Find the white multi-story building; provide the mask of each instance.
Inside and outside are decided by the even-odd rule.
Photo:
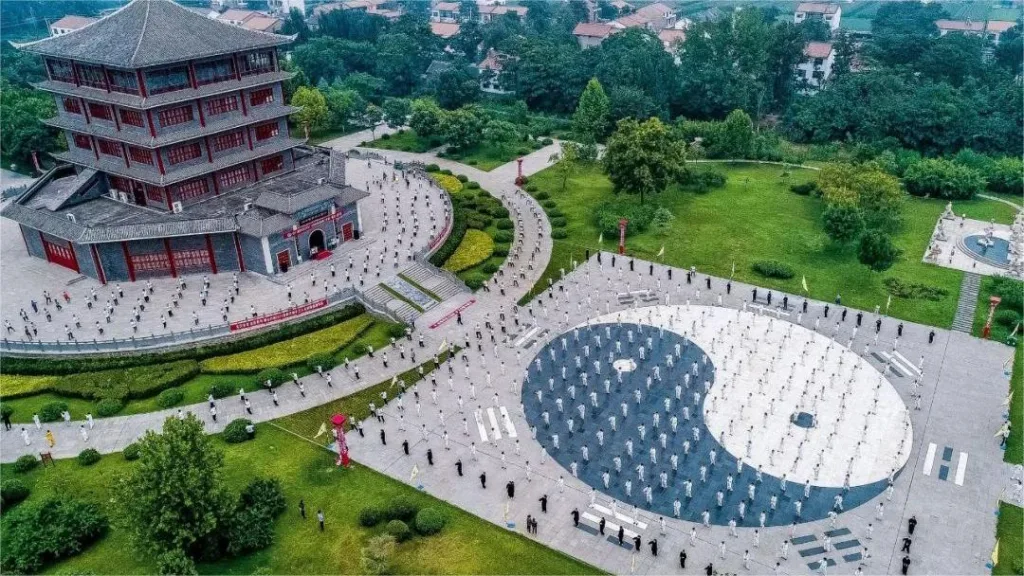
[[[813,92],[822,86],[831,76],[835,58],[835,52],[831,43],[825,42],[809,42],[805,47],[803,53],[805,59],[797,65],[797,75],[805,84],[805,90]]]
[[[828,3],[805,2],[798,5],[794,14],[794,23],[798,24],[806,20],[820,19],[826,22],[833,33],[839,30],[842,10],[838,4]]]
[[[287,17],[292,9],[297,9],[305,17],[306,11],[305,0],[268,0],[268,6],[273,13],[283,17]]]

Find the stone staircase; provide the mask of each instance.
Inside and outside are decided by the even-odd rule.
[[[981,276],[975,273],[965,272],[963,278],[956,312],[952,327],[952,329],[958,331],[970,334],[972,330],[981,280]]]
[[[410,267],[402,271],[400,275],[409,279],[435,294],[443,301],[461,293],[468,292],[466,286],[452,274],[415,261]]]
[[[421,313],[407,303],[397,298],[378,284],[368,289],[363,292],[363,297],[371,301],[378,306],[382,307],[389,310],[404,321],[411,324]]]

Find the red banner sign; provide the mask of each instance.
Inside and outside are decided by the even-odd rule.
[[[339,210],[333,214],[327,214],[297,227],[282,232],[282,236],[285,238],[289,238],[308,231],[325,222],[340,219],[344,214],[344,210]]]
[[[435,329],[455,317],[460,313],[475,303],[476,299],[471,299],[455,310],[453,310],[437,321],[429,326],[431,329]]]
[[[230,324],[230,329],[232,332],[275,323],[287,319],[302,315],[314,310],[326,307],[328,303],[326,298],[309,303],[262,316],[259,316]]]

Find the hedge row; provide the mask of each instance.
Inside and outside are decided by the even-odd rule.
[[[286,340],[334,325],[364,313],[366,309],[360,304],[352,304],[342,309],[290,324],[285,324],[270,330],[241,339],[213,343],[169,352],[82,358],[34,358],[4,357],[4,373],[30,375],[59,375],[167,363],[186,359],[199,360],[241,352]]]
[[[199,374],[199,364],[194,360],[183,360],[164,364],[83,373],[58,379],[52,388],[53,392],[63,396],[83,398],[87,400],[113,399],[123,401],[129,399],[147,398],[155,395],[166,389],[185,383]]]
[[[452,228],[448,237],[441,246],[430,258],[430,262],[435,266],[442,267],[447,260],[452,256],[465,236],[468,225],[467,216],[466,212],[456,207],[453,211],[453,219]]]
[[[304,364],[310,357],[322,353],[333,353],[353,342],[374,324],[373,316],[362,315],[336,325],[280,342],[239,353],[207,359],[200,364],[204,373],[220,374],[237,373],[254,373],[267,368],[284,368],[290,366]]]

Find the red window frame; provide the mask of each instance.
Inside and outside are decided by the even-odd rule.
[[[176,268],[181,271],[189,271],[208,270],[210,267],[210,255],[206,249],[191,249],[187,250],[175,250],[172,254]]]
[[[126,192],[132,192],[131,182],[127,179],[122,177],[112,176],[108,176],[109,180],[109,185],[111,189]]]
[[[114,120],[113,113],[111,107],[107,105],[93,102],[88,102],[88,110],[91,117],[113,122]]]
[[[115,70],[107,69],[107,78],[109,85],[109,89],[114,92],[130,94],[139,94],[138,79],[136,72],[128,70]]]
[[[254,107],[272,103],[274,100],[274,94],[272,86],[264,89],[255,90],[250,93],[250,105]]]
[[[277,156],[261,160],[261,171],[264,175],[273,173],[282,170],[284,166],[283,155],[277,155]]]
[[[275,121],[257,125],[255,128],[255,137],[257,141],[261,141],[278,136],[280,132],[279,127],[279,122]]]
[[[161,127],[167,127],[193,121],[192,105],[187,105],[159,111],[158,117]]]
[[[214,152],[219,152],[232,149],[244,145],[244,132],[240,130],[217,135],[212,138],[212,144]]]
[[[103,89],[108,89],[107,79],[102,68],[98,66],[79,64],[79,73],[80,83],[85,86]]]
[[[150,165],[154,165],[153,155],[153,151],[148,149],[134,146],[128,146],[128,151],[129,157],[133,162]]]
[[[223,172],[217,175],[219,186],[222,188],[227,188],[236,184],[250,181],[252,177],[249,171],[248,165],[241,165]]]
[[[148,199],[154,203],[155,205],[159,205],[165,202],[163,190],[161,187],[152,186],[146,185],[145,187],[146,191],[146,195]]]
[[[82,149],[91,150],[92,148],[91,140],[89,136],[82,134],[73,134],[73,141],[76,147]]]
[[[237,98],[232,95],[230,96],[225,96],[212,99],[206,102],[207,112],[207,116],[213,116],[237,110],[238,106]]]
[[[131,254],[132,267],[136,273],[141,272],[166,271],[170,269],[170,264],[166,252],[158,252],[147,254]]]
[[[194,64],[195,74],[197,85],[201,86],[221,82],[235,78],[235,67],[233,59],[229,58]]]
[[[168,149],[168,160],[169,164],[174,165],[200,157],[202,154],[201,145],[197,142],[179,145]]]
[[[119,111],[120,119],[123,124],[139,127],[143,127],[144,123],[142,115],[140,111],[121,108]]]
[[[97,148],[99,153],[111,156],[121,157],[123,152],[120,143],[114,141],[97,138]]]
[[[74,98],[68,97],[64,97],[62,102],[64,110],[68,113],[73,114],[82,115],[82,109],[80,101]]]
[[[204,196],[208,191],[208,183],[206,177],[185,182],[177,186],[176,191],[176,198],[183,200],[187,200]]]

